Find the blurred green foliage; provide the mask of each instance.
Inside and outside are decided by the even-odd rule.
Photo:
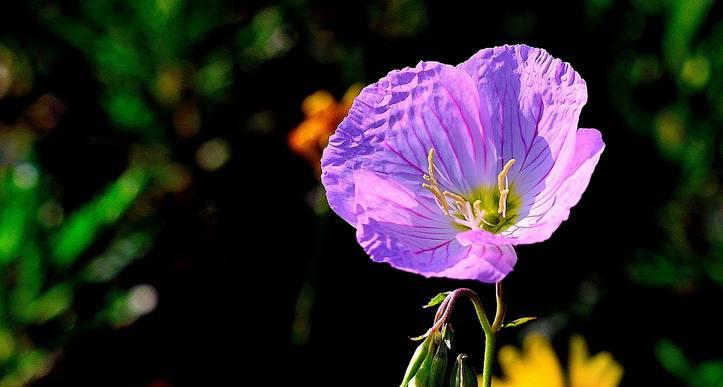
[[[141,0],[122,1],[112,0],[78,2],[78,9],[71,13],[63,12],[52,3],[38,2],[39,14],[45,24],[61,38],[83,53],[88,59],[103,87],[101,103],[112,122],[117,128],[136,132],[146,137],[158,139],[166,133],[157,106],[174,106],[179,102],[186,86],[190,86],[205,97],[215,97],[230,83],[229,53],[222,50],[210,53],[200,64],[200,68],[190,61],[191,49],[213,28],[224,22],[229,14],[220,1],[189,2],[172,0],[145,1]]]
[[[655,249],[641,250],[629,269],[630,276],[636,281],[647,286],[683,289],[707,281],[723,286],[723,200],[718,172],[723,151],[720,129],[723,125],[723,58],[723,21],[711,14],[713,0],[682,0],[678,1],[640,0],[625,5],[625,19],[630,21],[617,38],[630,46],[629,50],[622,50],[609,78],[615,104],[628,126],[653,139],[661,156],[675,165],[679,172],[671,171],[678,183],[672,195],[659,212],[659,225],[665,237]],[[614,5],[599,1],[588,1],[588,10],[602,20]],[[650,35],[642,32],[655,25],[662,25],[663,37],[651,48]],[[661,95],[661,101],[650,102],[638,95]]]
[[[676,377],[682,382],[692,387],[717,387],[723,385],[723,360],[706,361],[696,365],[691,363],[679,347],[669,340],[663,340],[657,344],[656,354],[660,362],[668,372]]]
[[[128,167],[116,179],[97,192],[89,202],[64,209],[62,193],[52,189],[56,179],[35,160],[35,144],[55,129],[64,108],[63,101],[34,86],[34,78],[49,68],[59,67],[63,58],[54,50],[32,56],[15,39],[0,39],[0,100],[21,104],[32,94],[42,93],[41,97],[25,107],[17,122],[0,122],[0,303],[0,387],[20,386],[47,373],[66,342],[81,326],[124,326],[154,309],[156,293],[150,285],[138,285],[128,289],[115,284],[115,279],[126,267],[150,251],[154,234],[153,201],[169,193],[180,193],[190,184],[192,166],[175,162],[171,140],[193,138],[199,133],[204,117],[214,106],[227,100],[234,78],[289,50],[293,39],[285,28],[281,7],[262,8],[251,14],[235,11],[227,1],[133,0],[105,0],[61,4],[47,0],[29,1],[29,8],[44,28],[84,57],[99,88],[100,103],[111,130],[134,135],[134,145],[128,149]],[[198,145],[195,161],[202,170],[212,171],[222,167],[229,159],[231,151],[225,138],[213,138]],[[104,300],[92,318],[80,319],[74,309],[78,288],[106,283]],[[49,327],[54,334],[39,339],[33,332],[40,326]],[[209,34],[221,28],[226,38],[209,43]]]
[[[0,200],[3,216],[0,222],[0,298],[0,376],[0,386],[13,386],[22,385],[47,371],[52,364],[57,343],[38,343],[32,333],[32,328],[56,319],[60,326],[58,334],[62,335],[74,329],[76,317],[73,308],[74,289],[86,282],[109,281],[124,266],[145,252],[148,243],[135,234],[119,229],[116,225],[131,205],[148,186],[148,173],[141,168],[132,167],[90,201],[65,216],[56,213],[56,219],[48,219],[43,210],[47,205],[58,206],[46,187],[50,179],[33,160],[31,152],[13,163],[0,165]],[[107,252],[86,262],[78,261],[84,252],[108,229],[115,229],[116,239],[107,246]],[[117,254],[120,249],[125,259],[116,262],[110,272],[97,269],[109,255]],[[139,316],[128,316],[129,321]]]
[[[631,46],[629,50],[622,51],[610,76],[610,88],[617,108],[628,125],[653,140],[660,155],[678,168],[670,173],[677,183],[672,194],[659,211],[659,223],[663,237],[654,248],[641,250],[627,269],[631,279],[645,286],[685,291],[710,283],[723,288],[723,197],[720,184],[720,162],[723,151],[721,136],[723,124],[723,55],[723,21],[711,12],[714,0],[637,0],[624,5],[627,28],[621,29],[618,39]],[[723,363],[719,360],[693,365],[680,348],[664,339],[659,344],[656,351],[659,362],[683,384],[696,387],[720,386],[723,382]],[[614,7],[613,1],[588,0],[588,11],[601,21]],[[650,36],[642,31],[662,24],[663,37],[651,47]],[[666,97],[653,102],[637,97],[653,93]]]
[[[15,122],[0,122],[0,382],[0,387],[19,386],[47,372],[75,330],[88,325],[122,326],[132,322],[152,307],[153,292],[143,285],[121,286],[115,281],[124,269],[150,251],[155,233],[153,218],[154,199],[185,190],[198,168],[209,172],[223,167],[233,155],[227,133],[198,136],[218,105],[230,105],[232,86],[273,59],[289,53],[300,39],[309,38],[308,57],[317,65],[335,64],[346,86],[363,78],[364,44],[344,41],[301,1],[287,1],[275,6],[235,7],[226,1],[138,0],[79,1],[72,5],[43,0],[31,0],[28,6],[40,25],[84,59],[97,88],[105,122],[98,128],[133,136],[126,167],[82,204],[66,207],[62,192],[52,188],[60,179],[44,169],[38,159],[37,143],[55,129],[62,114],[63,102],[35,83],[50,67],[62,67],[62,50],[32,53],[13,39],[0,38],[0,102],[12,101],[23,112]],[[641,251],[628,267],[629,278],[640,285],[679,291],[707,284],[723,286],[723,206],[719,176],[723,109],[723,22],[711,14],[713,0],[587,0],[585,4],[588,23],[603,25],[614,12],[624,20],[609,38],[621,45],[607,79],[617,112],[626,120],[624,125],[649,138],[662,158],[674,165],[676,186],[659,211],[661,240]],[[433,15],[422,0],[371,1],[367,8],[368,29],[379,39],[411,39],[428,29]],[[676,345],[663,340],[655,350],[665,370],[693,387],[720,385],[721,363],[713,360],[694,365]],[[104,283],[102,302],[90,319],[80,320],[75,309],[79,288]],[[239,126],[264,133],[276,122],[270,111],[258,110]],[[188,140],[195,152],[195,165],[179,160],[173,141]],[[307,318],[298,318],[293,326],[295,343],[307,343],[310,331]],[[297,309],[309,315],[315,289],[307,283],[300,294]],[[530,30],[534,16],[521,14],[509,22]],[[51,328],[42,338],[35,334],[37,327]],[[662,100],[648,101],[638,95],[660,95]],[[650,37],[650,25],[660,29],[661,34]]]

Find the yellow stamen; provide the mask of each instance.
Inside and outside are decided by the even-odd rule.
[[[498,179],[498,187],[500,191],[507,189],[507,176],[511,168],[514,164],[516,160],[514,159],[510,159],[505,165],[500,173],[499,172]]]
[[[428,153],[428,176],[430,181],[436,186],[437,186],[437,182],[435,176],[434,154],[434,148],[430,148],[429,152]]]
[[[488,213],[483,207],[483,200],[479,199],[470,201],[460,194],[442,189],[435,174],[440,171],[435,167],[434,158],[435,153],[434,148],[430,148],[427,159],[428,163],[427,173],[423,174],[423,181],[422,186],[431,192],[437,204],[446,216],[452,217],[452,221],[462,226],[475,230],[479,230],[485,225],[491,227],[499,227],[502,220],[506,217],[507,205],[507,199],[510,191],[509,186],[508,175],[515,161],[514,159],[510,159],[504,166],[498,177],[498,187],[500,194],[498,206],[498,223],[494,224],[487,221],[485,217]]]
[[[448,191],[444,191],[443,194],[446,197],[448,197],[453,200],[458,207],[464,207],[464,203],[466,203],[466,200],[461,196],[455,193]]]
[[[439,206],[443,211],[445,215],[449,215],[448,205],[444,197],[439,190],[439,188],[435,186],[429,184],[423,183],[422,186],[430,191],[434,196],[436,201]]]
[[[423,175],[423,179],[429,182],[429,184],[423,182],[422,186],[430,191],[433,195],[438,205],[443,211],[445,215],[449,216],[449,206],[446,199],[444,195],[440,189],[434,173],[435,169],[434,162],[434,149],[430,148],[428,155],[428,174]]]
[[[475,201],[473,204],[474,212],[476,216],[478,216],[483,213],[483,210],[481,208],[481,200],[475,200]]]
[[[501,191],[500,192],[500,197],[498,205],[498,214],[500,214],[504,219],[506,216],[506,203],[509,191],[510,190],[503,190]]]
[[[507,176],[511,168],[514,164],[516,160],[511,158],[505,165],[501,171],[498,176],[498,187],[500,195],[498,206],[498,214],[502,214],[502,218],[506,218],[507,203],[507,199],[509,192],[509,182]]]

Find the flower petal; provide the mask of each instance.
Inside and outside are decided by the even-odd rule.
[[[580,112],[587,100],[586,83],[569,64],[554,58],[544,50],[522,45],[514,45],[483,49],[458,66],[472,76],[478,88],[481,103],[482,125],[491,130],[499,157],[497,171],[511,158],[517,161],[509,172],[509,180],[518,192],[541,191],[547,176],[564,167],[573,154],[572,150]]]
[[[530,208],[526,217],[518,222],[503,234],[507,237],[516,239],[515,244],[526,244],[539,242],[548,239],[561,223],[569,217],[570,209],[577,204],[588,185],[593,172],[605,147],[599,131],[595,129],[581,129],[576,132],[575,151],[573,158],[565,165],[565,169],[551,176],[544,188],[531,202]]]
[[[500,366],[505,377],[504,382],[512,386],[559,387],[565,386],[564,377],[562,367],[556,354],[548,339],[539,334],[533,333],[524,338],[522,351],[510,346],[505,346],[501,348],[498,355]]]
[[[513,244],[513,240],[501,234],[494,234],[485,230],[470,230],[463,232],[456,235],[456,239],[464,246],[477,245],[504,245]]]
[[[482,120],[483,126],[492,129],[499,156],[498,169],[512,157],[517,160],[508,174],[513,191],[523,199],[516,224],[502,233],[513,244],[538,242],[547,239],[568,216],[570,208],[576,204],[587,185],[604,145],[598,132],[578,131],[577,126],[580,112],[587,100],[586,83],[570,65],[552,57],[544,50],[521,45],[483,49],[458,67],[469,73],[475,80],[480,93]]]
[[[517,256],[514,248],[510,245],[478,245],[464,246],[460,245],[460,247],[467,249],[467,256],[452,267],[433,275],[443,277],[461,279],[472,279],[488,283],[495,283],[500,281],[506,277],[512,270],[517,260]]]
[[[357,240],[374,261],[386,262],[399,269],[427,276],[444,277],[462,279],[474,279],[486,282],[497,282],[510,272],[516,260],[514,249],[510,246],[462,246],[455,237],[456,233],[449,219],[441,215],[432,199],[420,196],[396,180],[374,172],[358,171],[355,177],[357,213]]]
[[[570,343],[569,368],[569,381],[571,386],[587,386],[614,387],[618,386],[623,374],[623,369],[621,365],[615,361],[611,354],[607,352],[603,352],[599,353],[594,356],[590,356],[584,339],[580,336],[572,336]]]
[[[354,102],[348,115],[332,136],[322,158],[322,178],[330,205],[338,214],[353,225],[357,224],[354,172],[362,169],[392,176],[421,195],[432,195],[421,188],[422,176],[427,170],[427,156],[431,147],[435,149],[435,159],[439,172],[438,179],[444,188],[456,192],[465,192],[483,182],[489,183],[494,176],[496,156],[489,136],[484,133],[479,118],[479,99],[474,82],[466,73],[454,67],[434,62],[420,62],[416,67],[393,71],[376,83],[365,88]]]

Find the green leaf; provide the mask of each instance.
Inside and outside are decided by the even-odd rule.
[[[36,299],[25,306],[20,315],[16,316],[23,322],[30,322],[43,323],[52,319],[69,309],[72,303],[74,291],[70,283],[61,283],[51,288]]]
[[[150,108],[143,97],[141,91],[137,90],[123,90],[119,88],[107,93],[102,101],[102,103],[114,124],[127,129],[145,129],[153,124],[154,118],[154,113]]]
[[[0,176],[0,212],[2,216],[0,220],[0,267],[16,259],[28,238],[27,233],[34,226],[33,217],[37,208],[37,201],[39,173],[37,167],[30,163],[24,163],[9,170]]]
[[[503,324],[502,328],[511,328],[520,326],[525,324],[531,321],[533,321],[537,319],[537,317],[523,317],[514,320],[508,323]]]
[[[138,259],[146,253],[150,247],[152,242],[152,233],[147,230],[143,230],[127,234],[122,234],[118,235],[105,252],[92,260],[81,273],[80,278],[84,281],[95,283],[100,283],[109,281],[116,277],[120,272],[133,262]]]
[[[447,291],[448,292],[443,292],[438,294],[429,301],[424,307],[424,308],[428,308],[441,304],[451,292]]]
[[[42,254],[37,243],[28,243],[19,258],[17,266],[17,274],[15,286],[11,291],[9,302],[10,310],[17,316],[26,316],[27,307],[39,297],[43,289],[43,284],[47,273],[44,269]]]
[[[13,332],[9,330],[4,327],[0,327],[0,365],[4,364],[14,353],[16,349],[16,341],[14,337]]]
[[[681,379],[688,379],[691,373],[691,366],[682,350],[670,340],[664,339],[656,345],[656,355],[658,360],[669,373]]]
[[[708,361],[700,364],[697,369],[693,378],[695,382],[692,386],[701,387],[714,387],[723,385],[723,361]]]
[[[148,174],[143,170],[136,168],[131,168],[125,172],[102,193],[96,198],[73,213],[53,237],[53,263],[63,267],[69,267],[81,253],[94,242],[102,229],[117,222],[125,212],[143,191],[148,181]]]
[[[194,78],[194,86],[200,93],[207,97],[222,96],[232,83],[233,70],[230,58],[225,52],[219,52],[209,58],[202,68],[199,69]]]
[[[709,11],[714,2],[711,0],[691,0],[687,1],[679,1],[669,2],[668,17],[663,38],[663,45],[666,61],[676,69],[682,64],[683,60],[691,50],[691,47],[697,33],[705,21],[710,15]]]

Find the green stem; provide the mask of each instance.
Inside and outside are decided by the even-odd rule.
[[[486,332],[485,337],[485,346],[483,367],[482,382],[481,387],[490,387],[491,385],[493,364],[495,351],[495,344],[496,338],[494,333],[487,334]]]
[[[504,294],[503,289],[502,282],[498,282],[496,285],[496,312],[494,320],[492,326],[492,332],[496,333],[501,329],[503,324],[506,312],[506,307],[504,299]]]
[[[499,281],[496,285],[496,309],[495,318],[491,326],[484,312],[482,311],[483,316],[480,320],[485,336],[485,346],[483,366],[482,383],[481,387],[491,387],[494,357],[495,353],[496,334],[502,327],[505,315],[506,309],[502,284]],[[481,311],[481,302],[480,309]]]
[[[453,291],[443,302],[437,312],[435,319],[435,325],[426,333],[429,334],[439,329],[448,322],[451,312],[460,296],[465,296],[469,298],[473,305],[477,316],[485,336],[485,346],[483,368],[482,387],[491,387],[492,374],[495,351],[496,334],[502,327],[505,314],[505,306],[501,282],[496,284],[496,299],[497,303],[496,308],[495,319],[491,325],[485,312],[481,301],[476,293],[469,289],[463,288]]]
[[[480,300],[474,292],[469,297],[472,302],[474,306],[477,317],[486,336],[493,334],[492,327],[490,324],[487,316]]]
[[[479,321],[485,336],[485,346],[483,368],[483,375],[481,387],[491,387],[492,369],[494,357],[495,337],[495,331],[490,323],[482,305],[481,301],[473,291],[469,297],[473,304]]]

